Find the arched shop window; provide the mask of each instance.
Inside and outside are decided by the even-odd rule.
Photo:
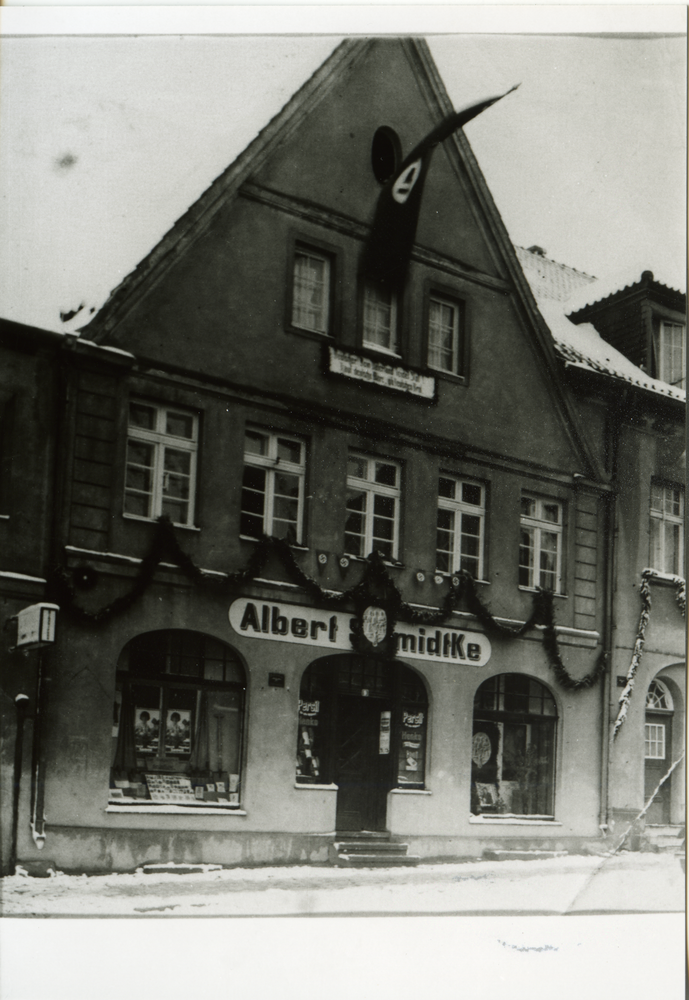
[[[129,803],[144,800],[162,803],[206,804],[210,802],[228,805],[239,804],[245,675],[243,666],[230,648],[218,640],[197,632],[173,629],[140,634],[126,645],[118,662],[113,727],[113,755],[110,800]]]
[[[300,690],[296,774],[297,783],[330,783],[336,781],[342,748],[359,737],[366,742],[366,733],[355,732],[356,728],[371,726],[369,736],[375,743],[374,752],[389,759],[388,787],[424,787],[428,706],[428,697],[423,681],[412,669],[403,664],[371,656],[346,654],[317,661],[307,668],[303,675]]]
[[[477,690],[474,703],[471,775],[471,811],[475,813],[506,815],[552,816],[557,712],[554,699],[546,687],[533,679],[520,674],[502,674],[486,680]]]

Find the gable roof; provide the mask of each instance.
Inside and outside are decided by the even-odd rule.
[[[593,371],[609,376],[651,393],[686,403],[686,391],[651,377],[600,336],[594,326],[588,322],[575,324],[568,318],[590,305],[596,304],[621,292],[632,289],[646,277],[659,292],[683,298],[682,293],[660,282],[656,282],[652,273],[638,269],[616,274],[600,279],[551,260],[538,247],[527,249],[515,247],[516,253],[542,313],[550,329],[556,351],[567,366]]]
[[[113,291],[98,312],[82,329],[97,345],[106,342],[115,328],[135,306],[163,277],[178,258],[204,233],[216,214],[285,139],[292,134],[306,117],[380,39],[373,38],[345,39],[228,168],[210,185],[141,262]],[[480,212],[486,223],[501,264],[507,271],[516,293],[517,311],[536,348],[536,355],[545,370],[546,382],[554,404],[561,413],[566,433],[587,475],[604,479],[605,474],[588,442],[586,433],[561,376],[561,366],[550,331],[539,310],[504,224],[466,137],[460,128],[446,142],[448,153],[466,172]],[[455,110],[445,88],[427,44],[421,39],[402,38],[385,40],[403,46],[431,114],[439,120]]]

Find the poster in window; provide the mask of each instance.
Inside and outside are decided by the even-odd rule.
[[[138,707],[135,710],[135,737],[137,753],[152,754],[157,753],[159,740],[160,718],[159,709]]]
[[[299,726],[296,771],[296,775],[299,780],[309,782],[316,782],[320,780],[320,758],[318,746],[319,740],[319,732],[318,727],[321,704],[319,700],[307,701],[300,699],[299,704]]]
[[[175,755],[189,755],[191,746],[191,712],[187,710],[175,710],[167,713],[165,737],[165,752]]]
[[[415,707],[402,708],[402,713],[398,762],[398,785],[422,785],[424,781],[426,730],[426,712]]]

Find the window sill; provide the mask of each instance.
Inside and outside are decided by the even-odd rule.
[[[405,569],[405,564],[398,560],[383,559],[383,564],[387,567],[397,569]],[[364,563],[368,561],[369,556],[363,557],[347,553],[343,553],[343,557],[353,562]]]
[[[684,582],[684,576],[676,575],[648,567],[642,571],[642,575],[647,574],[648,582],[658,585],[668,587],[676,587]]]
[[[122,513],[123,519],[131,520],[151,524],[157,523],[157,517],[155,518],[142,517],[137,515],[133,515],[128,513]],[[192,525],[188,525],[172,522],[174,528],[195,532],[200,532],[202,528]]]
[[[366,352],[370,355],[401,362],[403,361],[402,355],[396,352],[384,348],[378,345],[362,342],[361,347],[362,351]]]
[[[523,592],[535,594],[540,592],[541,588],[532,587],[528,587],[520,585],[519,584],[518,589]],[[568,599],[568,595],[563,593],[552,592],[552,597],[560,599]]]
[[[414,795],[422,795],[429,796],[432,794],[431,790],[422,788],[391,788],[391,794]]]
[[[554,819],[554,817],[540,816],[519,816],[515,814],[509,814],[485,816],[478,816],[471,814],[469,818],[469,823],[476,825],[517,825],[533,827],[534,826],[561,827],[562,823]]]
[[[300,327],[290,324],[285,327],[287,333],[299,336],[320,342],[324,341],[330,343],[334,343],[334,337],[332,333],[324,331],[323,332]]]
[[[0,520],[4,520],[9,521],[10,519],[10,515],[2,514],[0,514]]]
[[[293,788],[300,790],[329,791],[339,791],[339,786],[333,783],[329,784],[301,783],[296,781]]]
[[[302,552],[306,552],[310,551],[309,547],[299,543],[288,543],[290,548],[295,551]],[[240,540],[251,542],[257,545],[261,540],[261,539],[241,534],[239,536]]]
[[[443,571],[435,570],[434,572],[429,574],[429,576],[442,576],[444,580],[451,580],[455,576],[459,575],[460,571],[450,573]],[[485,586],[490,586],[492,581],[485,579],[472,579],[473,583]]]
[[[212,803],[206,802],[197,804],[193,803],[185,804],[142,802],[123,803],[111,801],[107,806],[105,812],[111,814],[116,813],[170,815],[213,815],[230,813],[236,815],[246,816],[247,812],[237,805],[225,803]]]
[[[428,366],[428,374],[437,378],[444,379],[449,382],[464,386],[468,385],[468,377],[440,369],[438,369]]]

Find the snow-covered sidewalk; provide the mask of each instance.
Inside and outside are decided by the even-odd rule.
[[[0,901],[2,916],[266,916],[422,914],[484,915],[683,912],[684,906],[684,877],[679,858],[674,855],[622,853],[613,857],[569,856],[552,859],[492,861],[421,865],[417,868],[347,869],[308,866],[222,869],[209,866],[204,871],[181,874],[170,872],[118,874],[94,876],[57,874],[41,879],[18,874],[4,878],[0,885]]]

